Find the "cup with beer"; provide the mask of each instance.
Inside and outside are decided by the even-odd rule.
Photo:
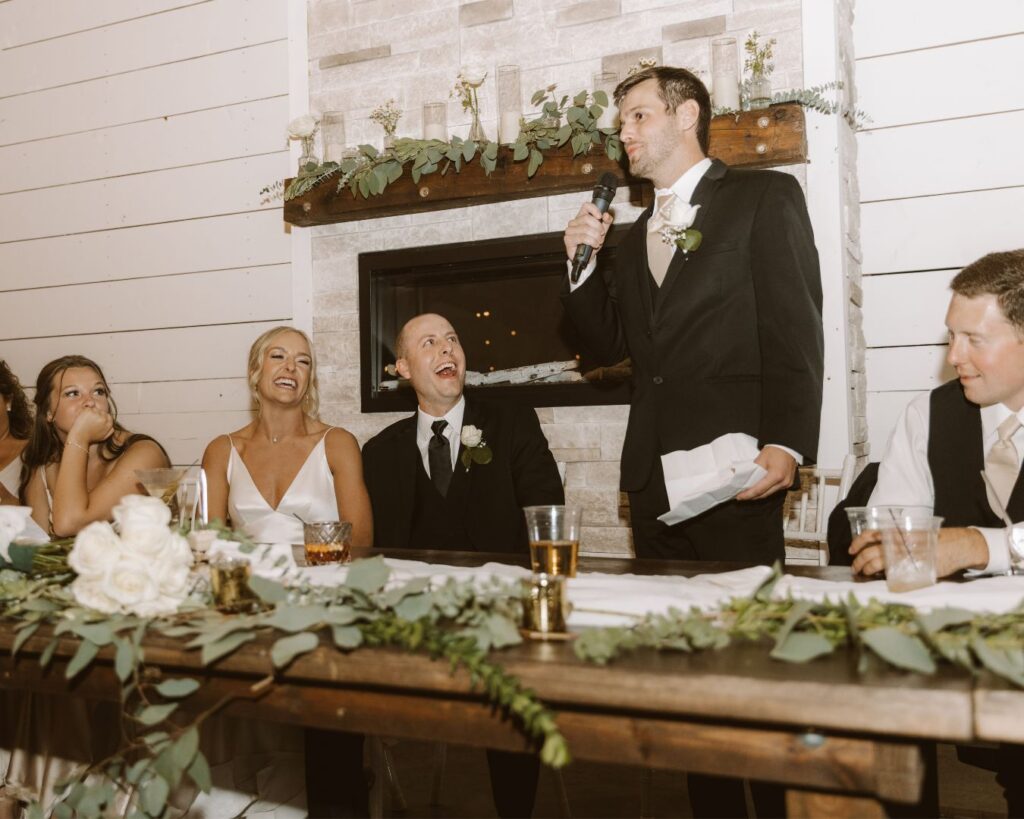
[[[532,571],[536,574],[542,573],[555,576],[572,577],[576,576],[580,536],[581,508],[562,505],[529,506],[524,509],[530,549]]]

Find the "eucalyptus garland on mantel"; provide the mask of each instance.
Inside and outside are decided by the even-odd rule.
[[[333,161],[304,167],[282,193],[285,201],[298,197],[330,178],[338,176],[337,191],[341,192],[347,187],[353,195],[367,198],[381,194],[408,169],[414,182],[425,176],[439,171],[443,175],[452,169],[458,173],[463,165],[476,159],[488,176],[496,169],[499,144],[493,141],[479,142],[453,137],[449,141],[397,138],[391,147],[381,151],[369,145],[359,145],[357,154],[338,163]],[[608,158],[616,161],[623,155],[617,128],[598,128],[596,123],[610,102],[605,91],[581,91],[570,100],[568,94],[558,98],[555,93],[556,86],[552,85],[533,94],[531,104],[541,106],[541,116],[530,121],[522,121],[519,136],[510,146],[514,162],[528,162],[527,174],[531,179],[544,161],[544,151],[571,144],[573,156],[583,155],[602,145]],[[274,195],[273,188],[266,188],[260,193]]]

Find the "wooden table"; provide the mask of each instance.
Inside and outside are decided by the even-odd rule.
[[[688,654],[643,652],[602,667],[576,660],[569,643],[531,642],[500,652],[499,661],[558,712],[558,722],[575,758],[750,778],[780,783],[786,787],[790,816],[882,816],[890,803],[912,805],[921,799],[930,744],[935,741],[964,742],[979,738],[1004,738],[996,728],[1008,712],[1020,726],[1024,693],[1000,687],[977,690],[969,676],[945,667],[934,678],[882,670],[860,677],[848,655],[841,654],[800,666],[771,660],[764,645],[736,644],[723,651]],[[269,674],[271,638],[254,641],[207,669],[200,666],[198,652],[183,650],[179,642],[155,637],[146,641],[146,662],[169,674],[184,671],[204,680],[197,706],[230,693],[245,697],[229,706],[230,714],[302,725],[523,751],[524,738],[469,689],[467,674],[449,675],[447,664],[393,650],[364,648],[347,655],[325,646],[296,660],[258,699],[248,691],[253,683]],[[71,638],[60,645],[50,669],[43,674],[33,656],[47,644],[44,638],[33,636],[13,661],[8,652],[13,636],[10,624],[0,623],[0,687],[72,693],[85,697],[116,698],[117,686],[109,650],[69,687],[62,674],[78,642]],[[589,558],[581,560],[581,571],[688,575],[737,566]],[[459,565],[475,565],[509,556],[395,551],[387,555]],[[848,568],[798,568],[798,574],[849,580]]]

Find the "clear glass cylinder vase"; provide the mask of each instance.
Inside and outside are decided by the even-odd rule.
[[[747,94],[747,99],[750,109],[759,109],[766,108],[771,104],[772,92],[772,85],[769,76],[757,75],[750,78],[746,84]]]
[[[712,80],[712,93],[714,107],[739,111],[740,105],[739,85],[736,42],[735,37],[712,39],[711,46]]]
[[[301,154],[298,160],[298,168],[300,173],[313,169],[319,164],[319,160],[315,153],[315,139],[312,135],[301,139]]]
[[[520,122],[522,115],[522,104],[520,70],[518,65],[502,65],[497,68],[497,96],[499,116],[499,142],[507,145],[516,141],[520,132]]]

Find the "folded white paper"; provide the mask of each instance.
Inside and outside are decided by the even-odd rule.
[[[726,433],[708,444],[689,450],[678,450],[661,457],[670,511],[659,517],[662,522],[671,525],[687,520],[725,501],[732,499],[740,492],[756,483],[766,475],[766,470],[753,461],[760,452],[755,437],[742,433]]]

